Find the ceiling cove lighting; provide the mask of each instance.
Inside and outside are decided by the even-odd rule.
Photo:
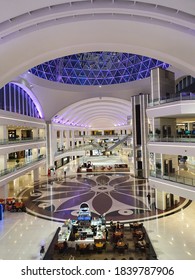
[[[165,69],[167,69],[170,65],[159,60],[148,57],[135,54],[112,52],[89,52],[85,53],[81,53],[63,57],[48,61],[32,68],[29,72],[41,78],[51,81],[67,84],[86,86],[89,85],[98,86],[125,83],[142,79],[149,77],[151,69],[158,67]]]

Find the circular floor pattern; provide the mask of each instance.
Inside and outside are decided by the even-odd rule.
[[[86,174],[67,177],[66,179],[56,180],[49,179],[48,181],[40,183],[31,188],[27,188],[20,194],[25,202],[27,210],[27,212],[42,218],[49,219],[53,221],[63,222],[66,219],[77,219],[77,215],[81,203],[86,202],[89,204],[92,216],[97,218],[100,215],[104,214],[107,221],[114,220],[114,221],[119,220],[123,222],[127,222],[152,219],[173,213],[177,211],[189,203],[189,201],[181,198],[180,203],[172,209],[165,211],[155,209],[154,198],[154,194],[149,188],[147,180],[134,178],[127,174],[118,174]],[[151,196],[151,202],[149,206],[147,197],[148,192]]]

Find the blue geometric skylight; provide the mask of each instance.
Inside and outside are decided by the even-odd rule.
[[[60,82],[65,84],[80,85],[107,85],[125,83],[146,78],[150,76],[151,69],[158,67],[165,69],[167,69],[170,65],[161,61],[144,56],[134,54],[113,52],[89,52],[85,53],[81,53],[55,59],[39,65],[29,70],[33,74],[41,78],[56,82]]]

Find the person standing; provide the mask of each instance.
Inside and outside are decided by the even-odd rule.
[[[106,241],[108,240],[108,229],[106,227],[105,229]]]
[[[42,245],[40,251],[40,259],[43,259],[44,257],[45,252],[45,248],[44,245]]]
[[[66,170],[64,168],[64,178],[66,178]]]
[[[149,206],[151,203],[151,196],[149,192],[147,195],[148,201]]]

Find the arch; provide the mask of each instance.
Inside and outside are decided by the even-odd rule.
[[[195,33],[194,16],[191,12],[192,9],[190,1],[185,1],[185,5],[176,3],[158,5],[157,1],[113,1],[109,0],[103,1],[75,1],[64,2],[60,0],[58,5],[53,4],[47,7],[36,4],[32,4],[30,11],[24,0],[23,12],[16,11],[15,17],[9,15],[9,7],[5,21],[0,24],[0,53],[4,67],[0,68],[0,84],[4,85],[14,77],[43,62],[48,60],[66,55],[82,52],[102,50],[107,51],[115,51],[140,54],[155,58],[173,65],[177,68],[182,69],[188,74],[195,76],[195,60],[194,56],[195,38]],[[37,41],[36,48],[32,47]]]
[[[59,123],[71,126],[86,127],[96,127],[108,125],[108,122],[112,126],[120,126],[127,125],[127,118],[131,111],[131,102],[126,100],[121,99],[112,97],[103,97],[101,98],[95,97],[79,101],[65,108],[56,114],[51,120],[55,123]]]

